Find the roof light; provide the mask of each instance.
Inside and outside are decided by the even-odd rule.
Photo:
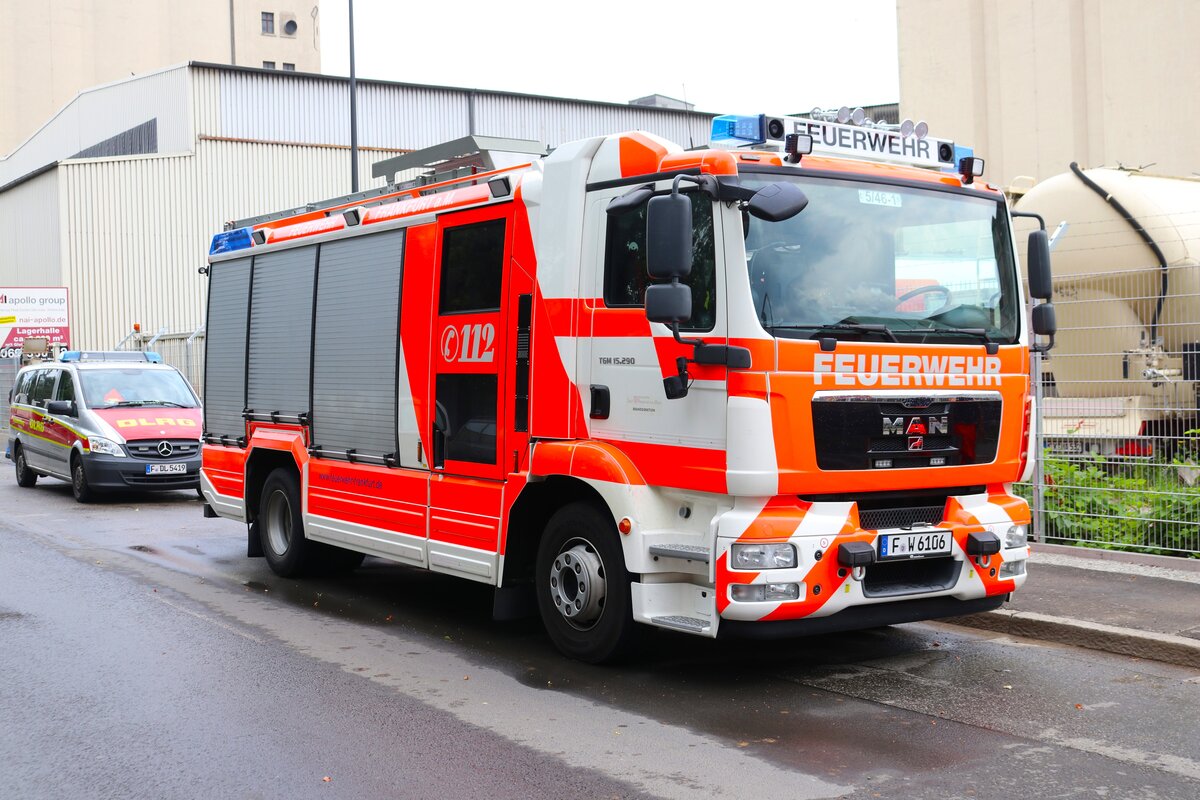
[[[984,169],[984,159],[972,156],[964,156],[958,160],[959,171],[962,175],[964,184],[969,184],[973,183],[975,177],[982,176]]]
[[[222,254],[252,247],[252,233],[250,228],[245,227],[219,233],[213,236],[210,247],[209,255]]]
[[[711,144],[729,144],[743,146],[749,144],[760,144],[766,142],[766,115],[725,115],[717,117],[713,121],[711,132]]]
[[[813,144],[813,136],[806,134],[791,133],[786,135],[785,140],[785,151],[788,155],[788,161],[791,163],[799,163],[803,155],[806,155],[812,152]]]

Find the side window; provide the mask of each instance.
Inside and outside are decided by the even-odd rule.
[[[442,248],[439,314],[486,311],[494,311],[500,309],[505,235],[505,220],[499,219],[477,224],[445,228]]]
[[[72,374],[69,371],[61,370],[58,385],[53,399],[65,401],[74,401],[75,397]]]
[[[54,388],[57,370],[42,369],[37,371],[36,376],[31,390],[29,394],[29,403],[33,405],[44,407],[46,401],[51,398]]]
[[[494,465],[497,459],[496,414],[497,376],[493,374],[439,374],[436,379],[437,423],[445,433],[445,459]]]
[[[28,403],[28,396],[33,380],[36,375],[36,371],[31,370],[27,370],[20,375],[13,389],[12,402],[21,404]]]
[[[646,203],[625,213],[608,217],[605,253],[604,302],[608,308],[643,307],[645,290],[649,282],[646,272]],[[684,282],[692,288],[692,318],[680,328],[695,331],[710,331],[715,326],[716,310],[715,249],[713,226],[713,203],[703,196],[689,192],[693,215],[693,261],[691,275]]]

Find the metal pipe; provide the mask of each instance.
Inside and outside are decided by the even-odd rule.
[[[356,110],[356,82],[354,36],[353,0],[348,0],[349,6],[349,63],[350,121],[351,182],[351,193],[359,192],[357,131]]]

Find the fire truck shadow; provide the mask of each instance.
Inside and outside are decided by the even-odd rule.
[[[268,590],[277,598],[342,619],[378,626],[401,637],[425,640],[430,646],[455,649],[460,657],[508,672],[530,686],[562,685],[564,674],[581,677],[623,674],[653,675],[657,681],[706,680],[716,667],[723,677],[749,678],[785,665],[790,673],[827,672],[831,667],[866,662],[930,648],[929,630],[911,626],[895,626],[805,637],[764,640],[695,637],[666,630],[638,626],[635,648],[619,664],[596,666],[575,662],[559,654],[545,634],[537,614],[503,622],[492,619],[493,589],[489,586],[369,557],[358,570],[343,576],[294,582],[273,577],[264,568],[262,578],[246,584],[253,589]]]

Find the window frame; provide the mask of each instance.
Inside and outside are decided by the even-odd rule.
[[[707,201],[711,212],[712,246],[711,257],[713,268],[709,277],[713,300],[713,312],[711,325],[707,327],[694,326],[691,321],[680,324],[679,330],[683,332],[698,333],[711,333],[718,329],[720,317],[719,311],[718,274],[722,270],[718,254],[722,251],[719,246],[717,230],[720,224],[720,218],[715,201],[706,194],[696,189],[681,189],[681,193],[690,198],[700,197]],[[605,309],[644,309],[644,302],[620,303],[610,302],[609,297],[611,255],[610,236],[614,221],[621,217],[604,213],[604,224],[600,232],[603,245],[603,252],[600,261],[600,300]],[[656,190],[652,198],[672,193],[670,189]],[[682,281],[695,291],[695,287],[690,282],[695,271],[688,279]],[[647,274],[645,284],[647,288],[655,282]],[[630,209],[627,214],[635,213],[636,209]],[[696,204],[692,199],[693,210]]]
[[[275,21],[275,16],[274,12],[263,11],[260,18],[261,24],[261,35],[276,36]]]
[[[438,293],[436,309],[436,316],[450,316],[471,314],[494,313],[501,311],[504,300],[504,282],[505,256],[508,244],[509,229],[507,216],[500,216],[477,221],[446,226],[442,231],[438,267]],[[447,283],[447,256],[448,252],[447,241],[457,231],[498,225],[501,233],[499,241],[498,260],[495,265],[496,269],[496,283],[495,292],[497,303],[488,307],[447,310],[443,308]]]

